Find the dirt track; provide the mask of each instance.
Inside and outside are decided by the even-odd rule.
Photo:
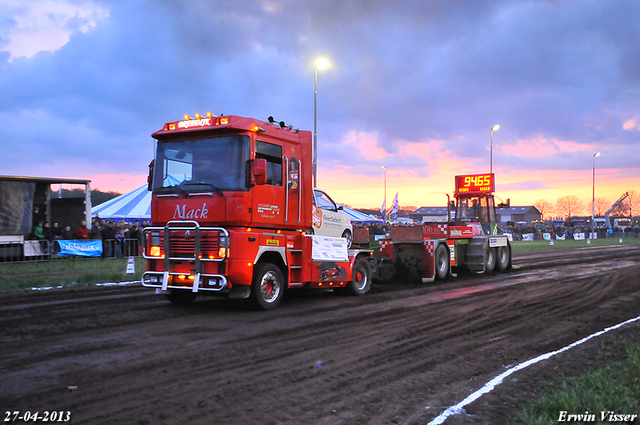
[[[327,292],[290,292],[277,310],[271,312],[253,311],[246,302],[204,298],[189,306],[174,306],[149,290],[138,287],[69,289],[0,296],[0,408],[5,420],[5,411],[71,411],[71,424],[424,424],[448,407],[460,401],[507,367],[562,347],[609,326],[640,315],[640,245],[611,247],[583,249],[567,254],[554,252],[516,257],[513,263],[522,267],[507,274],[488,276],[465,276],[443,284],[378,286],[366,297],[343,297]],[[466,409],[468,414],[451,417],[445,424],[468,423],[503,424],[538,387],[541,381],[594,361],[588,356],[601,340],[570,351],[521,373]],[[603,339],[624,335],[637,339],[639,325],[631,325]]]

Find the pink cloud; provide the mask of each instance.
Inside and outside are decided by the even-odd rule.
[[[638,129],[638,126],[637,119],[630,119],[623,124],[623,129],[626,130]]]
[[[554,139],[549,139],[541,137],[526,140],[521,139],[514,143],[509,143],[499,144],[498,149],[502,152],[511,155],[521,157],[543,157],[554,153],[565,152],[572,152],[589,151],[593,149],[595,145],[589,144],[582,144],[571,141],[565,141]]]

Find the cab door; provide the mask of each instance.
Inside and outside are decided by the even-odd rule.
[[[261,141],[256,141],[255,159],[265,159],[267,167],[266,183],[254,186],[253,191],[252,220],[255,224],[266,225],[269,227],[282,227],[285,219],[285,181],[283,169],[283,147],[278,144]]]

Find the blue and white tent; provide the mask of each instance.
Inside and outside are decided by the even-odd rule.
[[[371,215],[360,212],[352,209],[342,205],[344,211],[349,217],[352,223],[374,224],[375,223],[384,223],[384,221],[375,217]]]
[[[151,216],[151,192],[147,190],[148,186],[145,185],[128,193],[119,196],[96,206],[92,207],[92,216],[98,216],[104,219],[112,219],[116,221],[123,220],[130,222],[134,220],[150,220]]]

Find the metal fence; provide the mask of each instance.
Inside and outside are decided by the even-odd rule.
[[[114,239],[103,240],[103,258],[120,258],[132,256],[137,256],[141,255],[140,246],[140,241],[137,239],[126,239],[122,240]]]
[[[60,248],[56,240],[51,241],[44,239],[42,240],[6,241],[0,242],[0,263],[32,262],[53,261],[69,258],[69,256],[64,256],[58,255]],[[136,238],[120,240],[116,239],[107,239],[102,242],[102,258],[121,258],[142,255],[141,248],[141,242]],[[97,257],[86,257],[74,256],[74,258],[84,258],[89,259]]]
[[[52,245],[49,240],[27,240],[25,241],[3,241],[0,245],[0,262],[25,262],[46,261],[50,261],[51,257],[51,249]]]

